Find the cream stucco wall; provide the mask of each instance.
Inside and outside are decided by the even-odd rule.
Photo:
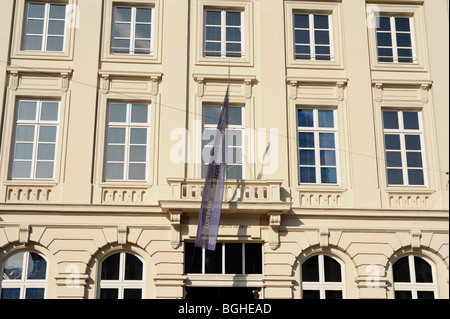
[[[24,51],[20,48],[25,0],[1,0],[0,5],[0,109],[0,267],[13,252],[28,250],[40,252],[48,261],[46,298],[98,298],[99,263],[112,253],[122,251],[133,252],[145,260],[145,298],[183,298],[185,285],[233,286],[236,280],[242,285],[261,287],[264,298],[301,298],[301,262],[316,254],[328,254],[340,260],[344,269],[346,298],[394,298],[392,264],[400,258],[411,254],[421,256],[431,263],[435,272],[438,298],[448,298],[449,239],[448,234],[449,99],[448,90],[448,9],[446,0],[402,1],[375,1],[353,0],[330,1],[236,0],[142,0],[54,0],[76,6],[79,21],[66,31],[66,51],[59,53]],[[263,274],[235,279],[230,276],[192,276],[184,273],[183,242],[195,240],[202,188],[200,131],[202,104],[222,102],[229,78],[230,84],[230,103],[244,107],[245,127],[256,131],[245,138],[245,180],[227,181],[219,237],[221,242],[257,242],[263,244]],[[16,100],[24,97],[61,99],[61,114],[54,180],[12,180],[9,175]],[[104,182],[103,165],[107,102],[116,101],[147,101],[152,106],[146,182]],[[339,141],[339,185],[298,185],[296,108],[300,105],[328,106],[337,109]],[[387,187],[380,111],[386,108],[411,108],[423,112],[427,182],[424,187]],[[369,9],[375,5],[383,10],[415,15],[418,64],[404,66],[386,66],[376,62],[373,29],[367,27]],[[150,5],[155,9],[154,57],[119,57],[109,53],[112,5],[116,3]],[[292,36],[292,9],[333,13],[335,61],[312,63],[294,61],[289,51]],[[209,59],[202,56],[203,9],[212,7],[244,9],[245,59]],[[181,145],[186,145],[185,160],[173,160]],[[190,133],[182,138],[182,131]]]

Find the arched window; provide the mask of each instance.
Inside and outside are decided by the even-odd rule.
[[[47,261],[39,254],[34,252],[22,251],[15,254],[8,258],[1,266],[2,277],[0,283],[0,293],[1,299],[44,299],[45,297],[47,284]]]
[[[395,298],[398,299],[436,299],[437,289],[436,280],[432,266],[423,258],[417,256],[409,255],[396,261],[393,266],[393,271]]]
[[[100,288],[99,299],[141,299],[143,296],[143,292],[145,284],[144,279],[144,272],[143,261],[138,257],[129,253],[122,252],[111,255],[102,262],[100,266]]]
[[[326,255],[317,255],[307,259],[302,265],[301,271],[302,291],[302,299],[341,299],[345,298],[345,292],[344,275],[341,263],[334,258]]]

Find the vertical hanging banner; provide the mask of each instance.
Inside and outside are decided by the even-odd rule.
[[[225,175],[226,171],[226,157],[225,155],[227,147],[226,140],[226,131],[228,124],[229,88],[227,88],[225,98],[221,110],[213,144],[210,161],[208,167],[203,190],[203,194],[199,217],[196,241],[195,246],[214,251],[216,247],[218,233],[223,199]]]

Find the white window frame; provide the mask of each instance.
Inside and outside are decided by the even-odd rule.
[[[122,4],[117,4],[113,6],[112,21],[112,26],[110,48],[110,54],[117,55],[123,55],[150,56],[154,56],[154,45],[155,23],[155,8],[151,6],[146,7],[142,6],[134,6]],[[121,53],[113,52],[113,46],[115,37],[116,17],[116,8],[131,8],[130,34],[130,38],[125,38],[130,40],[129,53]],[[147,23],[139,22],[139,24],[149,24],[151,27],[150,39],[144,38],[150,41],[150,54],[136,54],[135,51],[136,29],[136,13],[137,9],[151,9],[151,22]],[[137,38],[140,39],[145,39],[143,38]]]
[[[118,289],[118,300],[123,299],[125,289],[141,289],[142,293],[140,298],[144,300],[146,283],[145,281],[146,275],[146,265],[144,260],[140,256],[130,252],[116,252],[118,253],[111,254],[104,258],[100,264],[98,276],[99,280],[97,298],[100,299],[101,289]],[[142,280],[125,280],[125,260],[126,254],[130,254],[139,259],[142,263]],[[119,280],[102,280],[101,278],[103,263],[106,259],[116,254],[120,254],[119,265]]]
[[[9,180],[55,180],[56,163],[58,151],[60,125],[61,107],[61,103],[59,100],[47,99],[18,99],[16,104],[13,142],[11,152],[10,167]],[[17,142],[17,129],[18,125],[35,126],[35,131],[33,143],[33,151],[32,155],[30,177],[26,178],[17,178],[13,176],[15,157],[15,150]],[[56,131],[55,150],[53,162],[53,173],[51,178],[36,178],[36,167],[38,162],[50,162],[50,160],[37,160],[38,152],[38,144],[46,144],[39,141],[39,128],[42,126],[56,126]],[[40,120],[40,116],[43,102],[47,102],[58,103],[58,116],[56,121],[44,121]],[[36,116],[35,120],[19,120],[18,118],[19,106],[21,102],[36,102]]]
[[[52,2],[48,2],[44,3],[45,5],[45,12],[43,20],[44,22],[43,29],[43,34],[27,34],[27,27],[29,19],[29,8],[30,4],[38,3],[36,4],[42,4],[42,2],[35,2],[31,1],[26,3],[24,22],[23,34],[22,39],[22,49],[27,52],[40,52],[38,51],[45,52],[65,52],[66,44],[67,17],[65,16],[64,20],[60,19],[50,19],[49,15],[50,13],[50,9],[51,5],[62,5],[66,6],[66,15],[67,15],[67,4],[65,3]],[[57,36],[63,38],[63,46],[61,51],[55,51],[47,50],[48,32],[49,22],[50,20],[61,21],[65,21],[64,34],[61,36]],[[26,39],[27,35],[37,35],[42,36],[42,42],[40,50],[26,50]],[[41,18],[30,18],[33,20],[42,20]]]
[[[399,135],[400,139],[400,149],[402,162],[402,166],[403,184],[389,184],[388,179],[388,173],[387,160],[385,164],[386,180],[386,185],[393,187],[402,187],[406,186],[413,187],[428,187],[428,180],[426,156],[426,148],[424,135],[422,111],[420,110],[410,110],[404,109],[400,110],[396,109],[382,109],[382,116],[384,111],[391,112],[398,112],[399,129],[385,129],[383,124],[383,144],[385,157],[386,159],[386,153],[387,151],[385,143],[385,135]],[[421,148],[420,152],[422,156],[422,168],[424,180],[424,185],[411,185],[409,182],[408,170],[407,161],[407,152],[412,152],[406,150],[405,139],[405,135],[409,134],[420,135]],[[419,130],[404,129],[403,112],[414,112],[418,114]],[[417,153],[420,151],[412,151]],[[416,167],[411,169],[417,169]]]
[[[22,263],[22,274],[20,280],[6,280],[0,277],[0,297],[1,295],[1,290],[5,288],[20,289],[20,295],[19,299],[25,299],[26,295],[26,290],[29,288],[44,288],[44,299],[46,299],[47,293],[47,282],[49,270],[49,264],[47,258],[41,254],[37,252],[33,251],[23,251],[24,257]],[[30,257],[30,253],[36,253],[45,260],[46,264],[46,270],[45,279],[38,279],[40,280],[30,279],[32,280],[26,278],[29,262]],[[0,268],[0,273],[3,274],[4,270],[4,266],[7,260],[17,254],[22,252],[17,252],[5,259]]]
[[[334,42],[334,38],[333,33],[334,35],[333,24],[333,17],[331,13],[309,13],[294,11],[292,16],[294,29],[293,36],[294,60],[301,61],[328,61],[335,62]],[[316,59],[316,53],[315,32],[316,30],[314,24],[314,15],[327,15],[328,17],[329,29],[327,30],[329,34],[330,60],[322,59]],[[306,30],[305,28],[295,28],[295,15],[298,14],[308,15],[309,19],[309,28],[307,29],[309,31],[310,41],[309,45],[310,51],[311,59],[296,59],[296,46],[298,45],[295,40],[295,31],[300,30]],[[321,31],[326,31],[323,29],[317,29]],[[318,45],[321,46],[328,46],[326,45]]]
[[[203,34],[203,58],[216,58],[239,59],[246,59],[245,44],[245,15],[243,10],[229,9],[208,8],[204,8]],[[216,56],[210,56],[206,55],[206,42],[218,42],[220,41],[206,40],[206,30],[208,26],[212,26],[217,27],[217,25],[206,25],[206,11],[215,11],[221,13],[221,23],[220,27],[221,31],[221,38],[220,42],[221,46],[220,57]],[[227,41],[226,36],[226,32],[228,27],[229,27],[226,23],[226,14],[229,12],[235,12],[240,13],[241,17],[241,23],[240,27],[241,35],[241,42],[233,41]],[[240,57],[227,56],[227,43],[240,43],[241,45]],[[230,51],[233,53],[239,53],[236,51]],[[239,28],[236,26],[230,26],[234,28]]]
[[[304,107],[300,105],[296,109],[296,117],[299,110],[313,110],[313,119],[314,127],[299,127],[296,122],[297,132],[296,140],[297,138],[297,172],[298,170],[297,179],[299,185],[316,185],[339,186],[341,182],[340,168],[339,143],[339,133],[337,109],[333,108],[320,107],[314,108]],[[300,150],[298,134],[302,132],[307,133],[314,133],[315,171],[316,169],[316,182],[314,183],[301,182],[300,177],[300,163],[299,150]],[[336,183],[322,183],[321,174],[321,168],[326,166],[322,166],[320,162],[320,133],[333,133],[335,137],[335,142],[336,170]],[[319,121],[318,112],[321,110],[333,111],[334,128],[329,128],[319,127]]]
[[[141,182],[143,183],[148,182],[149,178],[150,142],[151,132],[151,114],[152,104],[148,103],[109,101],[107,107],[106,126],[105,133],[103,173],[103,181],[106,182],[128,181],[133,182]],[[113,163],[116,161],[108,161],[107,156],[107,150],[110,143],[108,143],[109,138],[108,133],[109,128],[125,128],[125,144],[123,144],[125,149],[124,157],[123,166],[123,179],[107,179],[106,174],[107,164],[111,162]],[[132,128],[147,129],[147,143],[145,144],[146,150],[145,175],[145,179],[141,180],[134,180],[129,178],[129,167],[130,161],[129,159],[130,147],[133,146],[130,142],[130,133]],[[126,122],[109,122],[109,115],[111,104],[126,104],[127,111],[126,114]],[[147,123],[131,123],[132,104],[147,105]],[[136,144],[142,146],[144,144]],[[141,164],[141,162],[135,162]]]
[[[238,105],[234,106],[230,105],[229,108],[241,108],[241,118],[242,120],[241,125],[235,125],[229,124],[226,128],[226,132],[233,131],[241,131],[242,141],[241,151],[242,157],[240,165],[242,169],[242,175],[240,179],[245,179],[246,172],[245,165],[245,161],[246,157],[245,154],[246,146],[245,139],[246,141],[245,134],[246,131],[245,126],[245,106]],[[202,139],[203,137],[203,132],[206,130],[217,130],[217,125],[207,124],[202,124]],[[204,149],[202,146],[202,158],[201,176],[203,171],[203,166],[207,165],[209,164],[203,161],[203,155]],[[213,103],[209,104],[207,103],[203,103],[202,108],[207,107],[218,107]],[[226,163],[227,166],[240,166],[232,163],[233,164]],[[212,145],[214,138],[213,141],[205,146]],[[225,172],[225,177],[227,180],[227,172]],[[230,147],[232,148],[239,148],[237,147]],[[200,178],[205,178],[206,176],[202,177]],[[230,148],[226,146],[227,149]],[[200,144],[203,145],[203,143]]]
[[[417,64],[417,58],[416,41],[414,20],[413,17],[404,16],[398,15],[393,15],[381,14],[380,17],[386,18],[390,18],[390,31],[380,31],[374,30],[377,35],[379,32],[384,33],[389,33],[391,38],[392,44],[393,57],[393,62],[379,61],[380,57],[378,53],[378,48],[380,48],[377,41],[376,47],[377,49],[377,62],[381,64],[385,63],[389,64],[391,63],[402,64]],[[399,48],[397,44],[397,33],[395,19],[397,18],[408,18],[410,25],[410,31],[408,32],[403,31],[399,31],[399,33],[406,33],[410,34],[411,40],[411,45],[412,55],[411,59],[414,61],[410,62],[399,62],[398,50]]]
[[[394,296],[396,291],[410,291],[412,295],[412,299],[418,299],[417,292],[420,291],[432,291],[434,294],[434,299],[439,299],[438,294],[436,276],[436,270],[434,264],[427,259],[421,256],[413,255],[409,255],[398,259],[397,261],[403,258],[408,258],[408,262],[410,275],[410,282],[406,283],[407,282],[393,282]],[[417,257],[422,259],[430,265],[432,273],[433,281],[432,283],[416,283],[416,272],[415,268],[414,257]],[[395,264],[395,262],[392,267],[392,271]]]
[[[346,286],[345,269],[345,265],[338,259],[330,255],[325,255],[338,262],[341,268],[341,282],[326,282],[325,279],[324,254],[320,254],[316,256],[318,256],[319,278],[319,282],[306,282],[301,279],[301,294],[303,299],[303,290],[311,290],[320,291],[320,299],[325,299],[326,295],[325,292],[328,290],[337,290],[342,291],[342,298],[346,300]],[[305,262],[310,258],[315,256],[310,256],[303,262]],[[302,269],[302,264],[299,268]]]

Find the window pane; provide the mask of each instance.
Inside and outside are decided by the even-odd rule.
[[[61,21],[57,20],[58,21],[52,20],[51,19],[48,23],[48,34],[51,35],[64,35],[65,25],[65,21]]]
[[[27,278],[31,280],[42,280],[46,279],[46,275],[47,263],[44,258],[40,255],[36,253],[32,252],[30,255],[28,263],[28,270],[27,268],[28,273]]]
[[[185,243],[184,248],[184,260],[185,272],[186,274],[193,273],[201,273],[202,267],[202,252],[201,248],[196,248],[194,243]]]
[[[28,17],[39,18],[44,18],[45,12],[45,5],[43,2],[42,4],[38,3],[30,3],[28,7]]]
[[[418,114],[417,112],[403,112],[404,126],[405,129],[419,129],[419,125]]]
[[[133,104],[132,107],[131,118],[131,122],[134,123],[147,123],[148,121],[148,105],[140,104]]]
[[[434,294],[434,292],[432,291],[417,291],[417,295],[418,299],[435,299]]]
[[[36,118],[36,107],[37,103],[35,102],[21,101],[19,105],[19,106],[18,120],[35,120]]]
[[[220,41],[221,39],[221,28],[219,27],[212,27],[208,26],[207,28],[206,26],[206,37],[205,35],[206,40]]]
[[[343,291],[333,290],[326,290],[325,293],[325,299],[343,299],[342,292]]]
[[[54,165],[53,162],[38,162],[36,166],[36,178],[53,178]]]
[[[421,150],[421,145],[420,136],[418,135],[405,135],[405,138],[406,150]]]
[[[119,162],[124,161],[124,157],[125,147],[120,145],[109,145],[107,149],[107,160],[110,161],[117,161]]]
[[[58,106],[59,106],[57,102],[42,102],[41,113],[41,120],[44,121],[57,121],[58,117]]]
[[[336,168],[321,168],[321,182],[324,183],[337,183],[337,175]]]
[[[306,260],[302,265],[302,281],[309,282],[318,282],[319,280],[319,270],[318,257],[320,256],[313,256]]]
[[[387,47],[392,47],[392,38],[390,33],[386,33],[378,32],[377,35],[377,46],[380,47],[380,46]]]
[[[414,167],[419,168],[423,167],[422,158],[422,154],[419,152],[407,152],[407,166],[410,167]]]
[[[17,141],[24,141],[30,142],[34,141],[34,133],[35,127],[33,126],[29,126],[19,125],[17,128]]]
[[[203,125],[207,124],[216,125],[217,125],[219,120],[220,114],[220,107],[214,106],[207,106],[203,107]]]
[[[242,162],[242,149],[240,148],[228,148],[226,151],[226,163],[229,164],[241,164]]]
[[[135,53],[144,54],[148,54],[150,53],[150,49],[151,41],[147,40],[136,40],[135,43]]]
[[[240,57],[241,55],[241,44],[239,43],[228,43],[226,44],[226,48],[227,54],[226,52],[227,57]]]
[[[240,42],[241,40],[241,32],[240,28],[227,28],[226,31],[226,40],[229,41],[236,41]]]
[[[25,50],[37,51],[42,50],[42,36],[26,36]]]
[[[302,147],[313,148],[315,147],[314,133],[306,133],[300,132],[299,135],[299,147],[304,148]]]
[[[215,251],[205,250],[205,273],[210,274],[221,274],[222,272],[222,245],[223,244],[220,243],[216,244],[216,249]]]
[[[15,254],[7,259],[4,265],[4,269],[2,278],[4,279],[2,280],[21,280],[22,278],[23,268],[23,264],[24,252],[20,252]]]
[[[142,299],[142,289],[124,289],[124,295],[123,299]]]
[[[319,127],[332,128],[334,127],[334,111],[330,110],[320,110],[318,111],[319,123]]]
[[[240,130],[236,130],[228,129],[226,130],[227,146],[242,146],[242,131]]]
[[[308,30],[295,30],[295,43],[299,44],[310,44],[310,34]]]
[[[130,164],[129,167],[129,179],[132,180],[145,180],[146,178],[146,168],[145,164]]]
[[[412,295],[411,291],[395,291],[395,299],[412,299]]]
[[[384,111],[383,114],[383,118],[384,128],[387,129],[399,129],[399,127],[398,122],[399,124],[398,117],[398,112]]]
[[[242,244],[240,243],[228,243],[226,244],[225,245],[225,273],[228,274],[241,274],[243,273],[242,262],[243,264],[242,251]]]
[[[408,18],[395,18],[396,31],[410,31],[410,19]]]
[[[150,38],[151,34],[151,26],[147,24],[136,24],[136,28],[135,33],[136,38]]]
[[[27,143],[29,144],[17,143],[16,146],[14,159],[19,160],[31,160],[33,155],[33,144]]]
[[[329,60],[331,59],[330,52],[330,47],[328,46],[316,46],[316,59],[319,60]]]
[[[137,8],[136,11],[136,21],[139,22],[151,22],[152,14],[152,9],[150,8]]]
[[[325,277],[325,281],[328,282],[340,282],[342,281],[341,274],[341,267],[339,263],[333,258],[328,256],[324,256]]]
[[[133,144],[140,144],[145,145],[147,142],[147,129],[143,128],[132,128],[130,131],[130,143]]]
[[[56,126],[41,126],[39,132],[39,142],[48,142],[52,143],[56,142],[57,128]]]
[[[317,29],[328,29],[329,27],[329,16],[327,15],[314,15],[314,27]]]
[[[108,131],[108,143],[125,143],[125,128],[109,128]]]
[[[113,48],[113,52],[116,53],[130,53],[130,40],[118,39],[114,39]]]
[[[137,257],[131,254],[126,254],[125,261],[125,280],[142,280],[143,276],[143,265],[140,259]]]
[[[30,178],[31,170],[31,162],[23,162],[15,161],[13,167],[13,178]]]
[[[106,166],[105,178],[108,179],[123,179],[123,171],[124,165],[122,164],[116,164],[108,163]]]
[[[315,43],[318,44],[330,44],[330,40],[329,33],[328,31],[315,31]]]
[[[377,26],[377,30],[380,31],[390,31],[391,29],[390,22],[390,18],[388,17],[380,17],[379,20],[379,25]]]
[[[2,292],[1,297],[1,299],[20,299],[20,288],[4,288],[0,291]]]
[[[303,183],[315,183],[316,181],[316,171],[314,167],[300,167],[300,182]]]
[[[65,19],[66,7],[66,5],[51,4],[50,7],[50,13],[49,15],[50,19]]]
[[[130,151],[129,160],[132,162],[145,162],[146,160],[146,147],[144,146],[132,146],[130,147]]]
[[[335,148],[335,138],[334,133],[321,133],[319,134],[320,148]]]
[[[117,7],[115,11],[115,20],[118,21],[124,21],[131,22],[131,8],[119,7]]]
[[[227,12],[226,15],[226,25],[229,26],[240,26],[241,24],[241,13],[239,12]]]
[[[221,44],[219,43],[215,43],[207,42],[205,46],[205,55],[208,56],[220,56],[221,54]]]
[[[295,58],[298,59],[311,59],[310,52],[310,46],[308,45],[296,45],[295,47],[295,51],[296,55]]]
[[[118,289],[112,288],[102,288],[100,291],[100,299],[118,299]]]
[[[294,27],[297,28],[309,28],[309,16],[305,14],[295,14],[294,17]]]
[[[126,104],[111,104],[110,107],[110,111],[109,122],[126,122],[126,114],[127,108]]]
[[[320,299],[320,291],[316,290],[303,290],[303,299]]]
[[[37,159],[40,160],[54,160],[55,158],[55,145],[53,144],[39,144],[38,150],[38,154]]]
[[[29,34],[39,34],[39,35],[43,34],[43,30],[44,20],[28,20],[27,24],[26,33]]]
[[[336,158],[335,151],[333,150],[321,150],[320,153],[320,164],[324,166],[336,166]]]
[[[209,25],[221,25],[221,12],[219,11],[206,11],[206,24]]]
[[[419,170],[415,169],[417,170],[408,170],[408,174],[409,184],[412,185],[424,185],[424,177],[423,170]]]
[[[298,163],[301,165],[315,165],[315,151],[313,150],[300,150],[299,153],[300,162]]]
[[[408,257],[404,257],[400,259],[393,265],[393,270],[394,282],[410,282],[411,278],[410,276],[409,265]]]
[[[119,278],[119,272],[120,252],[109,257],[103,261],[101,269],[101,280],[118,280]]]
[[[117,37],[122,37],[129,38],[131,33],[131,24],[127,23],[116,23],[114,26],[114,36]]]
[[[403,185],[403,175],[402,170],[398,169],[389,169],[387,170],[388,176],[388,184],[393,185]]]
[[[400,142],[400,136],[398,135],[390,135],[386,134],[385,137],[385,149],[390,150],[399,150],[401,149]]]
[[[386,163],[387,167],[402,167],[402,162],[401,153],[399,152],[386,152]]]
[[[55,37],[49,36],[47,39],[47,50],[50,51],[63,51],[63,46],[64,38],[62,37]]]
[[[411,35],[410,34],[398,33],[397,36],[397,45],[400,47],[408,47],[408,48],[412,46],[411,37]]]
[[[240,165],[227,165],[226,170],[226,178],[229,179],[242,179],[242,166]]]
[[[298,126],[301,127],[312,127],[314,126],[313,117],[313,110],[298,110]]]
[[[25,299],[44,299],[45,289],[43,288],[27,288],[26,291]]]
[[[248,274],[262,274],[262,245],[260,244],[245,244],[245,273]]]
[[[238,107],[230,107],[228,110],[229,124],[232,125],[242,125],[242,108]]]
[[[416,276],[416,282],[421,283],[432,283],[433,279],[431,265],[426,261],[422,258],[415,256],[414,257],[414,261]]]

